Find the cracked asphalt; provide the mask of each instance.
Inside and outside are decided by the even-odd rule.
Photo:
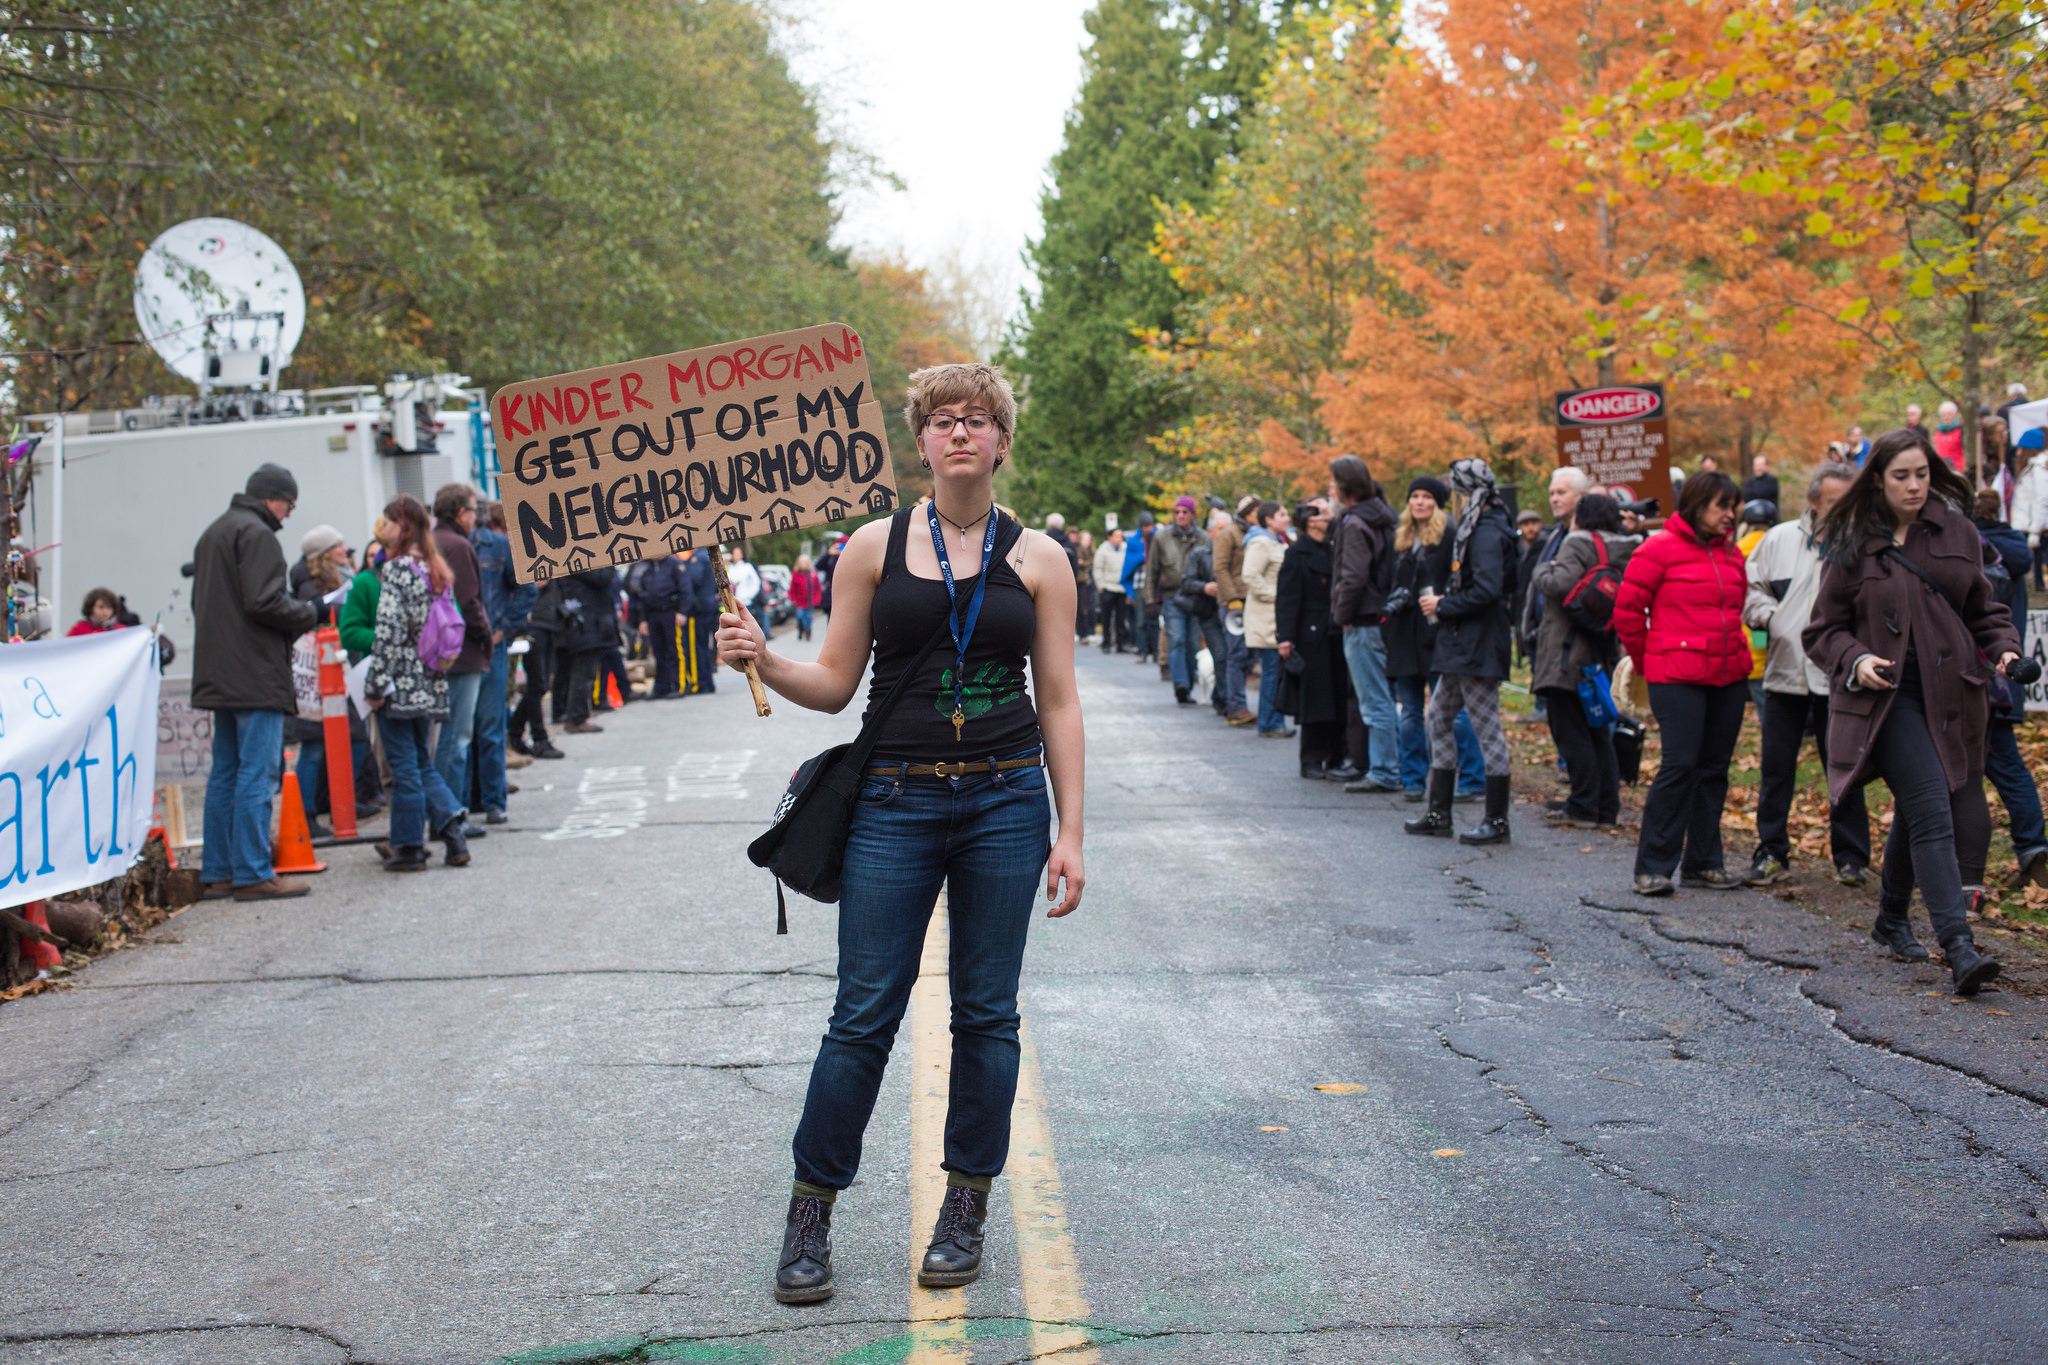
[[[2048,1013],[2036,999],[1995,992],[1954,1004],[1938,971],[1884,962],[1855,935],[1797,907],[1747,893],[1630,897],[1625,844],[1549,829],[1519,806],[1513,847],[1478,850],[1400,835],[1403,804],[1296,778],[1293,747],[1222,728],[1206,710],[1176,710],[1152,670],[1085,650],[1080,665],[1090,744],[1088,897],[1075,917],[1036,925],[1024,983],[1087,1328],[1053,1359],[1200,1362],[2030,1362],[2048,1358]],[[786,705],[759,721],[730,673],[717,697],[628,707],[559,762],[523,769],[512,825],[493,830],[469,869],[390,878],[363,849],[337,849],[312,898],[285,905],[202,904],[57,992],[0,1007],[0,1365],[645,1361],[1009,1362],[1033,1358],[1030,1287],[1002,1184],[991,1204],[990,1265],[950,1343],[916,1335],[906,1036],[870,1132],[864,1171],[835,1214],[839,1295],[822,1307],[781,1308],[767,1294],[788,1175],[787,1144],[833,987],[831,909],[798,901],[789,938],[774,936],[772,885],[743,858],[793,763],[852,729]]]

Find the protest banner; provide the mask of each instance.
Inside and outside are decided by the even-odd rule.
[[[158,745],[156,741],[160,679],[155,634],[139,627],[68,638],[0,646],[0,909],[97,884],[123,874],[138,854],[151,823]]]
[[[2044,667],[2044,679],[2024,687],[2025,709],[2029,711],[2048,711],[2048,610],[2029,610],[2026,614],[2026,653]]]
[[[881,415],[858,334],[835,323],[508,385],[492,398],[493,427],[517,577],[542,582],[550,577],[891,510],[898,499]]]
[[[1662,383],[1644,383],[1562,391],[1556,394],[1558,465],[1577,467],[1621,502],[1657,498],[1661,514],[1668,515],[1674,508],[1668,445],[1668,417]]]

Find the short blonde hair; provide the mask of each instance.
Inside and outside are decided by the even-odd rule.
[[[1005,433],[1014,434],[1017,407],[1013,389],[999,368],[980,363],[956,363],[924,368],[910,375],[904,415],[914,437],[920,436],[925,422],[936,409],[957,402],[979,402]]]

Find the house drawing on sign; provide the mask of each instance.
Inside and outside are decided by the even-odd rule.
[[[532,577],[535,582],[544,582],[552,578],[559,567],[552,558],[544,555],[535,558],[531,563]]]
[[[805,509],[786,498],[779,498],[765,509],[770,531],[790,530],[797,527]]]
[[[627,564],[642,558],[645,538],[620,531],[607,546],[606,553],[611,563],[615,565]]]
[[[895,502],[894,493],[878,483],[870,486],[861,499],[862,503],[870,513],[879,513],[891,510]]]
[[[694,532],[690,527],[679,523],[671,527],[662,539],[662,543],[673,553],[680,554],[689,552],[693,548],[694,540]]]
[[[565,555],[563,568],[565,572],[572,573],[584,572],[593,566],[594,556],[588,547],[579,545],[573,548]]]
[[[745,527],[753,518],[730,511],[722,512],[713,522],[710,529],[714,538],[721,543],[741,540],[747,537]]]
[[[832,496],[823,501],[816,510],[828,521],[843,520],[851,509],[851,504],[838,496]]]

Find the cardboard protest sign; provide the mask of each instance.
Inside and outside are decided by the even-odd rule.
[[[858,334],[835,323],[509,385],[492,398],[493,427],[516,574],[525,582],[635,560],[893,509],[898,501],[883,421]]]
[[[1576,466],[1621,501],[1657,498],[1662,515],[1674,510],[1668,443],[1668,418],[1663,387],[1659,382],[1564,391],[1557,393],[1557,441],[1560,466]]]

